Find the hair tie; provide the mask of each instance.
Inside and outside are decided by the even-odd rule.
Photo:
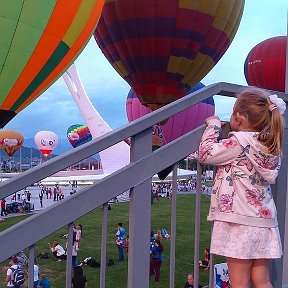
[[[286,104],[283,99],[280,98],[275,94],[271,95],[270,94],[269,98],[272,104],[270,104],[269,109],[271,111],[272,111],[277,108],[279,111],[281,115],[285,112],[286,108]]]
[[[269,109],[271,112],[275,109],[277,109],[277,106],[275,104],[271,104],[269,107]]]

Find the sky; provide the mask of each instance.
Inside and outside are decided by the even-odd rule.
[[[207,85],[219,82],[226,82],[243,85],[247,85],[244,74],[244,63],[247,56],[251,49],[259,43],[269,38],[283,35],[287,35],[287,22],[288,0],[246,0],[243,16],[238,30],[232,43],[222,58],[201,82]],[[125,111],[126,100],[130,87],[117,73],[106,59],[98,47],[93,36],[75,62],[83,84],[92,104],[112,129],[120,127],[127,123],[126,110]],[[45,130],[53,131],[58,135],[60,139],[66,139],[66,132],[68,127],[74,124],[86,124],[62,77],[48,89],[31,104],[23,110],[12,120],[3,129],[11,129],[19,131],[23,134],[25,139],[33,138],[38,131]],[[222,120],[228,120],[235,100],[230,98],[217,96],[215,98],[216,113]],[[31,146],[24,142],[24,146]]]

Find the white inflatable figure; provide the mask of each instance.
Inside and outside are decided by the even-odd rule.
[[[74,63],[71,66],[63,75],[64,80],[70,91],[90,131],[93,138],[94,139],[112,131],[112,130],[96,110],[89,99],[83,86],[80,77]],[[122,141],[104,150],[99,153],[104,174],[110,174],[129,164],[130,162],[130,148],[128,144]]]

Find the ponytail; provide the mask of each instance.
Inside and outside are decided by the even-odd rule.
[[[280,114],[280,109],[276,104],[272,103],[266,91],[260,89],[256,89],[251,91],[247,91],[239,95],[235,105],[234,112],[238,112],[242,115],[246,117],[253,131],[259,132],[257,139],[268,149],[268,153],[275,155],[281,155],[281,151],[283,138],[283,119],[281,113],[285,111],[285,108]],[[277,98],[276,94],[271,96],[273,96]],[[278,98],[280,101],[284,102]]]

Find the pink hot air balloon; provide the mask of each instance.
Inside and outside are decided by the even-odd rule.
[[[203,124],[206,118],[214,115],[215,111],[215,107],[213,97],[211,97],[169,118],[168,122],[162,126],[163,136],[164,140],[164,144],[170,142],[194,129]],[[153,110],[142,105],[137,96],[131,88],[128,95],[126,105],[126,109],[128,121],[130,122],[151,112]],[[200,82],[195,86],[189,90],[187,94],[194,92],[206,86]]]

